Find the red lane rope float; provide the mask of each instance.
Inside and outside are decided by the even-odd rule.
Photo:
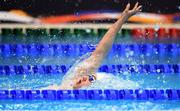
[[[146,37],[150,40],[154,40],[153,39],[155,35],[155,30],[152,28],[147,28],[145,29],[145,33]]]
[[[169,36],[173,38],[174,39],[178,39],[179,36],[180,38],[180,28],[179,30],[175,28],[170,28],[169,31]]]

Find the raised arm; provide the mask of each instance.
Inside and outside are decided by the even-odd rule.
[[[117,21],[113,24],[104,36],[97,46],[95,50],[90,57],[85,60],[78,65],[73,69],[72,75],[66,76],[63,80],[61,85],[59,86],[50,86],[49,88],[67,89],[77,89],[81,87],[89,85],[91,81],[90,79],[96,78],[96,71],[99,66],[106,55],[112,46],[113,43],[116,36],[116,35],[121,28],[123,24],[124,23],[133,15],[141,11],[141,7],[140,5],[139,7],[137,2],[132,10],[130,10],[130,4],[128,4],[123,12],[119,17]]]
[[[128,19],[129,18],[133,15],[141,11],[141,6],[138,5],[138,2],[137,2],[132,10],[130,10],[130,4],[128,3],[125,9],[119,17],[117,21],[112,25],[102,39],[97,46],[95,51],[94,51],[90,57],[90,58],[87,59],[86,62],[91,63],[92,67],[92,68],[97,69],[104,58],[105,56],[111,48],[116,36],[116,35],[121,28],[122,26]]]

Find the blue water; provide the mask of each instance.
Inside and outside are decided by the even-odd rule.
[[[150,100],[146,101],[140,100],[119,100],[113,101],[115,100],[107,101],[103,100],[99,101],[95,100],[66,100],[61,101],[55,100],[56,101],[48,100],[15,100],[17,101],[11,100],[0,100],[0,110],[51,110],[71,110],[75,111],[94,110],[104,110],[106,111],[111,110],[115,110],[115,111],[120,109],[123,110],[162,110],[160,109],[169,110],[179,110],[180,106],[180,101],[170,100],[154,100],[156,101]],[[102,89],[122,89],[127,87],[126,84],[131,83],[129,82],[134,83],[129,86],[127,86],[132,88],[137,84],[137,88],[147,88],[164,89],[171,88],[180,89],[180,85],[179,83],[180,79],[179,75],[175,74],[167,75],[158,75],[132,74],[122,74],[118,76],[116,76],[116,80],[112,83],[105,80],[108,84],[105,88],[103,83],[98,87]],[[27,75],[1,76],[0,81],[0,89],[37,89],[53,84],[57,84],[61,83],[62,75],[47,75],[37,74],[35,75]],[[114,75],[108,74],[112,77]]]
[[[0,110],[63,110],[81,111],[88,110],[86,111],[95,110],[99,111],[102,110],[107,111],[112,110],[116,111],[121,110],[180,110],[180,101],[170,100],[162,100],[154,101],[150,100],[146,101],[138,100],[129,100],[107,101],[103,100],[99,101],[95,100],[77,100],[61,101],[55,100],[57,101],[47,100],[32,100],[34,101],[26,100],[15,100],[17,101],[9,100],[0,100]],[[142,88],[146,89],[150,88],[159,89],[169,89],[167,88],[176,89],[180,89],[180,83],[179,85],[180,78],[180,74],[142,74],[144,73],[138,74],[133,74],[127,73],[120,74],[115,76],[112,74],[107,74],[112,78],[109,80],[105,80],[100,84],[96,87],[91,88],[106,89],[122,89],[131,88],[129,89],[138,88]],[[44,74],[36,74],[32,75],[16,75],[4,76],[6,75],[0,77],[0,89],[38,89],[54,84],[60,84],[63,76],[63,74],[50,74],[52,75]],[[60,57],[55,58],[51,57],[47,57],[43,58],[38,58],[39,61],[34,60],[28,58],[27,61],[21,61],[22,58],[15,59],[13,58],[7,58],[2,60],[8,64],[14,64],[16,65],[21,64],[61,64],[65,63],[62,60],[67,60],[67,64],[72,64],[72,62],[77,60],[77,58],[71,59],[71,57],[64,57],[64,59]],[[116,57],[115,61],[108,60],[109,56],[103,63],[110,64],[122,63],[126,61],[125,63],[137,64],[140,63],[148,63],[148,61],[141,61],[132,57],[121,58],[114,56]],[[173,63],[178,63],[176,58]],[[168,63],[168,60],[163,62]],[[146,60],[143,57],[142,60]],[[36,63],[33,63],[33,61],[36,61]],[[5,60],[9,60],[9,63],[7,61]],[[159,60],[157,59],[152,61]]]
[[[110,78],[111,79],[102,81],[101,80],[102,84],[99,83],[97,87],[99,89],[124,89],[128,86],[132,89],[133,87],[138,88],[146,88],[146,89],[150,88],[161,89],[169,89],[167,88],[176,89],[180,89],[180,85],[179,83],[180,79],[180,75],[176,74],[170,74],[166,75],[160,74],[133,74],[123,73],[125,74],[120,74],[116,76],[112,75],[113,74],[108,74]],[[35,74],[33,75],[19,75],[5,76],[1,76],[0,79],[0,89],[38,89],[49,85],[56,84],[60,84],[62,79],[63,74],[56,74],[52,75],[44,74]],[[108,83],[107,84],[105,88],[104,83]],[[135,83],[130,85],[128,83]],[[114,80],[113,82],[109,82],[112,80]]]
[[[180,55],[180,51],[179,54],[175,57],[171,55],[161,55],[163,56],[156,55],[144,56],[146,55],[129,56],[120,56],[117,54],[110,55],[110,54],[105,58],[102,64],[176,64],[180,63],[180,56],[177,56]],[[27,64],[35,65],[39,64],[50,65],[62,65],[66,64],[67,65],[71,65],[79,59],[79,56],[59,56],[55,57],[51,56],[47,57],[30,57],[24,56],[22,57],[7,57],[9,58],[0,57],[0,65],[29,65]],[[66,61],[66,63],[65,63],[61,61]]]
[[[52,110],[71,111],[107,111],[132,110],[137,110],[135,111],[144,110],[179,110],[180,106],[180,102],[178,101],[134,101],[129,100],[107,101],[101,100],[103,101],[90,100],[82,101],[84,100],[72,101],[71,100],[65,101],[53,101],[49,100],[47,101],[43,101],[37,100],[39,101],[0,101],[0,110]]]
[[[27,100],[0,100],[0,110],[62,110],[66,111],[68,110],[77,111],[81,111],[88,110],[86,111],[94,110],[98,111],[102,110],[106,111],[113,110],[111,111],[128,110],[180,110],[180,101],[174,100],[160,100],[156,101],[150,100],[142,101],[144,100],[115,100],[117,101],[111,100],[107,101],[103,100],[99,101],[95,100],[69,100],[65,101],[65,100],[61,101],[55,100],[57,101],[47,100],[31,100],[33,101]],[[180,89],[180,83],[179,85],[180,78],[180,74],[142,74],[144,73],[139,74],[131,73],[127,73],[112,75],[114,74],[108,74],[110,78],[109,80],[105,80],[100,83],[95,83],[95,84],[92,88],[105,89],[109,89],[142,88],[147,89],[151,88],[158,89],[169,89],[167,88],[176,89]],[[54,84],[60,84],[63,76],[63,74],[50,74],[52,75],[44,74],[35,74],[31,75],[14,75],[6,76],[0,75],[0,89],[38,89]],[[130,54],[133,52],[128,52],[126,56],[122,57],[118,56],[118,54],[112,54],[114,55],[109,54],[103,62],[103,64],[163,64],[176,64],[180,63],[180,56],[164,55],[159,56],[159,54],[154,54],[150,56],[139,55],[133,56]],[[38,57],[34,58],[24,56],[26,57],[12,57],[6,58],[0,57],[0,65],[24,65],[33,64],[31,65],[41,64],[50,65],[55,64],[62,65],[60,64],[72,65],[79,57],[68,56],[50,57]],[[91,42],[97,43],[99,39],[95,40],[95,37]],[[69,42],[68,43],[76,39],[73,39],[65,42]],[[94,87],[97,84],[99,86]]]

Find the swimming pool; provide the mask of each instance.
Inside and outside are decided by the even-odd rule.
[[[103,110],[107,111],[112,110],[180,110],[180,104],[179,100],[180,96],[180,87],[179,83],[180,79],[179,75],[180,73],[180,61],[179,57],[180,53],[180,45],[175,41],[166,42],[167,40],[155,42],[147,40],[143,40],[144,42],[133,40],[131,34],[124,35],[116,41],[108,55],[99,69],[99,72],[108,74],[108,79],[101,82],[96,82],[91,87],[79,90],[71,91],[55,91],[51,90],[47,91],[38,91],[43,87],[53,84],[59,84],[63,76],[78,58],[85,54],[93,51],[95,47],[95,44],[101,39],[96,36],[91,39],[85,37],[80,34],[75,33],[70,35],[63,35],[73,39],[70,39],[46,36],[40,37],[34,35],[29,39],[15,37],[11,35],[1,37],[2,44],[0,46],[0,51],[1,55],[0,60],[0,90],[0,110],[76,110]],[[121,43],[123,39],[125,42]],[[77,39],[78,36],[81,39]],[[44,39],[46,37],[49,39]]]

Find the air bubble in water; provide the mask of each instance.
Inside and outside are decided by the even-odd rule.
[[[144,55],[142,54],[141,53],[140,58],[144,58]]]
[[[22,64],[22,60],[18,60],[20,64],[21,62]]]
[[[27,76],[25,73],[23,76],[23,80],[25,80]]]
[[[46,62],[48,60],[44,58],[42,59],[42,63]]]
[[[140,95],[142,92],[143,94],[143,90],[139,90]]]
[[[150,56],[150,53],[147,53],[146,56]]]
[[[123,74],[124,75],[128,75],[129,74],[126,70]]]
[[[133,50],[132,52],[131,50],[129,53],[130,56],[133,56],[134,54]]]
[[[160,69],[157,69],[157,72],[160,73]]]
[[[142,60],[142,64],[145,64],[145,60]]]
[[[159,77],[161,76],[157,77],[158,80],[162,79]]]

